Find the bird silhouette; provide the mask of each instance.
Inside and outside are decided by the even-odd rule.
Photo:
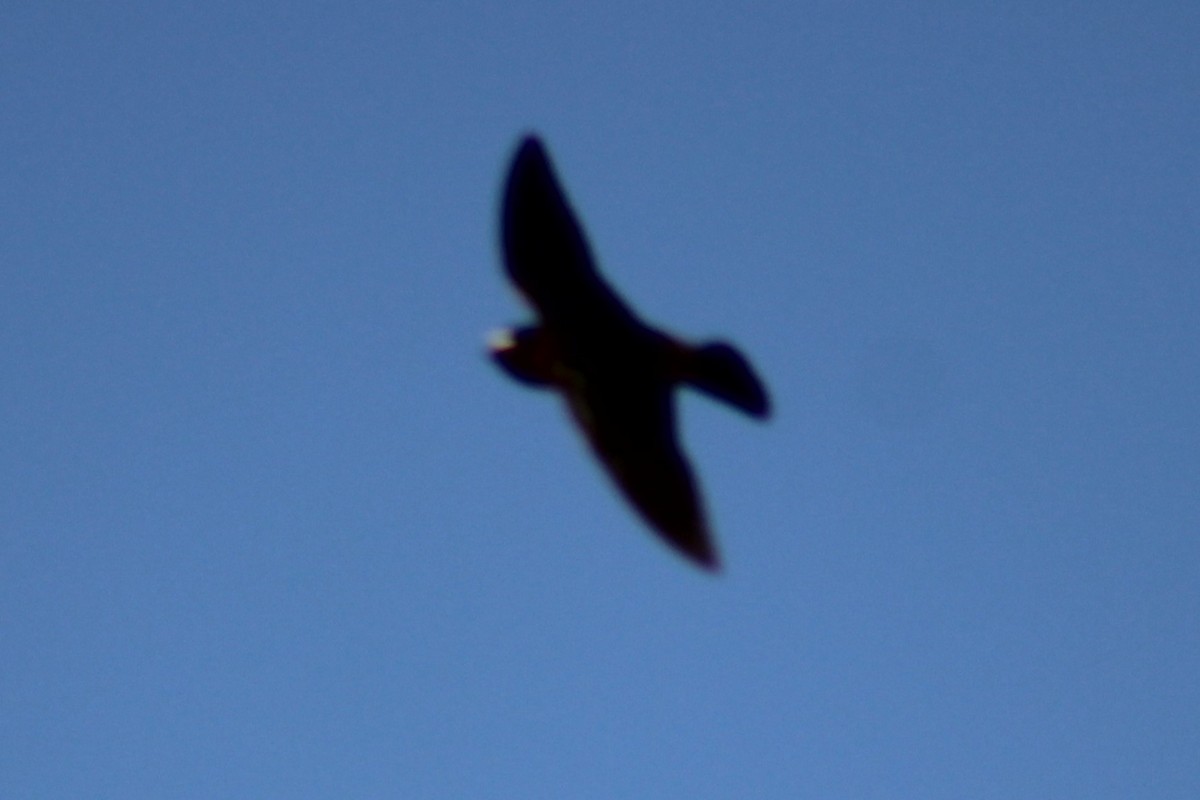
[[[703,568],[717,570],[719,559],[692,469],[678,442],[674,389],[681,385],[694,387],[758,419],[770,414],[768,393],[747,360],[732,346],[722,342],[690,344],[644,323],[599,274],[583,230],[556,177],[545,147],[536,136],[525,136],[517,146],[504,187],[501,216],[501,244],[507,275],[537,313],[538,324],[500,331],[490,339],[490,355],[511,377],[529,386],[555,390],[562,395],[591,449],[624,495],[662,540]]]

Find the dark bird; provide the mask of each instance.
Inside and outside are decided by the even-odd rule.
[[[747,361],[733,346],[720,342],[689,344],[644,323],[599,274],[585,235],[555,175],[546,151],[538,137],[523,138],[512,160],[503,195],[501,229],[503,255],[508,276],[537,312],[539,324],[494,333],[490,343],[491,355],[508,374],[525,385],[553,389],[561,393],[590,446],[622,492],[654,531],[673,547],[702,566],[715,571],[719,561],[690,465],[678,442],[673,389],[682,384],[696,388],[756,418],[768,417],[770,405],[765,388]]]

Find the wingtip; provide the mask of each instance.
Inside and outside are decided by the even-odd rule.
[[[716,575],[722,571],[722,564],[713,542],[706,534],[703,538],[691,538],[686,540],[676,537],[670,537],[666,540],[676,552],[683,556],[688,562],[710,574]]]
[[[718,557],[713,553],[709,553],[702,556],[693,556],[692,560],[695,565],[708,574],[715,576],[721,574],[723,570],[723,566]]]
[[[515,149],[514,161],[519,161],[534,157],[546,160],[546,149],[542,139],[536,132],[529,131],[522,134]]]

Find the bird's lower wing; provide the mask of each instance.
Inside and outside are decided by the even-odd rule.
[[[603,404],[571,402],[572,411],[595,453],[622,492],[652,529],[672,547],[707,569],[717,569],[718,557],[706,521],[702,502],[691,466],[677,443],[674,415],[669,394],[665,393],[653,403],[628,403],[629,408],[614,409]]]

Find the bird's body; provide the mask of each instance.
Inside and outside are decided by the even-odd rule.
[[[718,560],[692,471],[678,443],[673,390],[682,383],[692,385],[757,417],[767,417],[770,401],[748,362],[728,344],[690,345],[643,323],[604,281],[596,269],[585,236],[556,179],[543,145],[529,136],[520,144],[509,172],[502,208],[502,247],[509,276],[538,312],[540,324],[508,331],[492,342],[492,356],[512,377],[528,385],[558,390],[593,450],[622,491],[655,531],[674,547],[706,568],[716,568]]]

